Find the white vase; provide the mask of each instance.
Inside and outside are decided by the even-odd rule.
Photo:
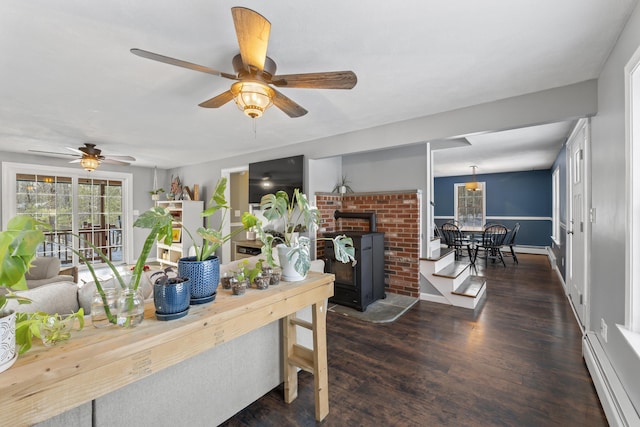
[[[302,275],[293,268],[298,257],[298,254],[294,254],[289,260],[289,252],[296,248],[292,247],[289,247],[283,244],[277,246],[278,253],[278,257],[282,270],[282,280],[289,282],[292,282],[304,280],[306,278],[306,274]]]
[[[8,315],[0,317],[0,336],[1,340],[0,345],[0,373],[6,370],[14,364],[17,358],[15,338],[15,322],[16,316],[15,312],[11,311],[12,312]]]

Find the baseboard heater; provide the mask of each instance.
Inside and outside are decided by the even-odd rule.
[[[631,427],[640,425],[640,419],[627,394],[622,384],[618,378],[605,352],[596,336],[594,332],[588,332],[583,339],[583,350],[584,358],[602,406],[610,426]]]

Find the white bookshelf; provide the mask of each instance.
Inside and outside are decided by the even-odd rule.
[[[193,244],[191,239],[184,229],[187,228],[195,238],[199,239],[196,233],[197,228],[203,225],[203,219],[201,215],[203,208],[203,201],[157,201],[156,206],[168,208],[173,216],[176,220],[173,226],[174,229],[180,230],[180,241],[175,241],[169,246],[161,242],[157,242],[157,261],[163,266],[172,266],[177,267],[179,258],[188,256],[189,250]],[[200,239],[197,243],[200,244]]]

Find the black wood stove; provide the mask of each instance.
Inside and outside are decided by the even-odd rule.
[[[334,296],[328,301],[338,304],[352,307],[363,312],[372,302],[385,297],[384,268],[384,233],[376,232],[375,219],[375,213],[341,212],[337,210],[334,214],[334,218],[353,218],[370,219],[370,231],[340,231],[326,234],[327,237],[334,237],[338,235],[345,235],[352,238],[357,262],[354,267],[349,263],[343,263],[335,259],[333,241],[325,241],[325,272],[335,274]]]

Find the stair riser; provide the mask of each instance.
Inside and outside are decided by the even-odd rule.
[[[447,298],[451,303],[452,305],[465,308],[471,309],[475,309],[480,301],[484,295],[486,291],[486,285],[483,288],[475,298],[467,297],[462,296],[453,294],[451,296],[447,296]]]

